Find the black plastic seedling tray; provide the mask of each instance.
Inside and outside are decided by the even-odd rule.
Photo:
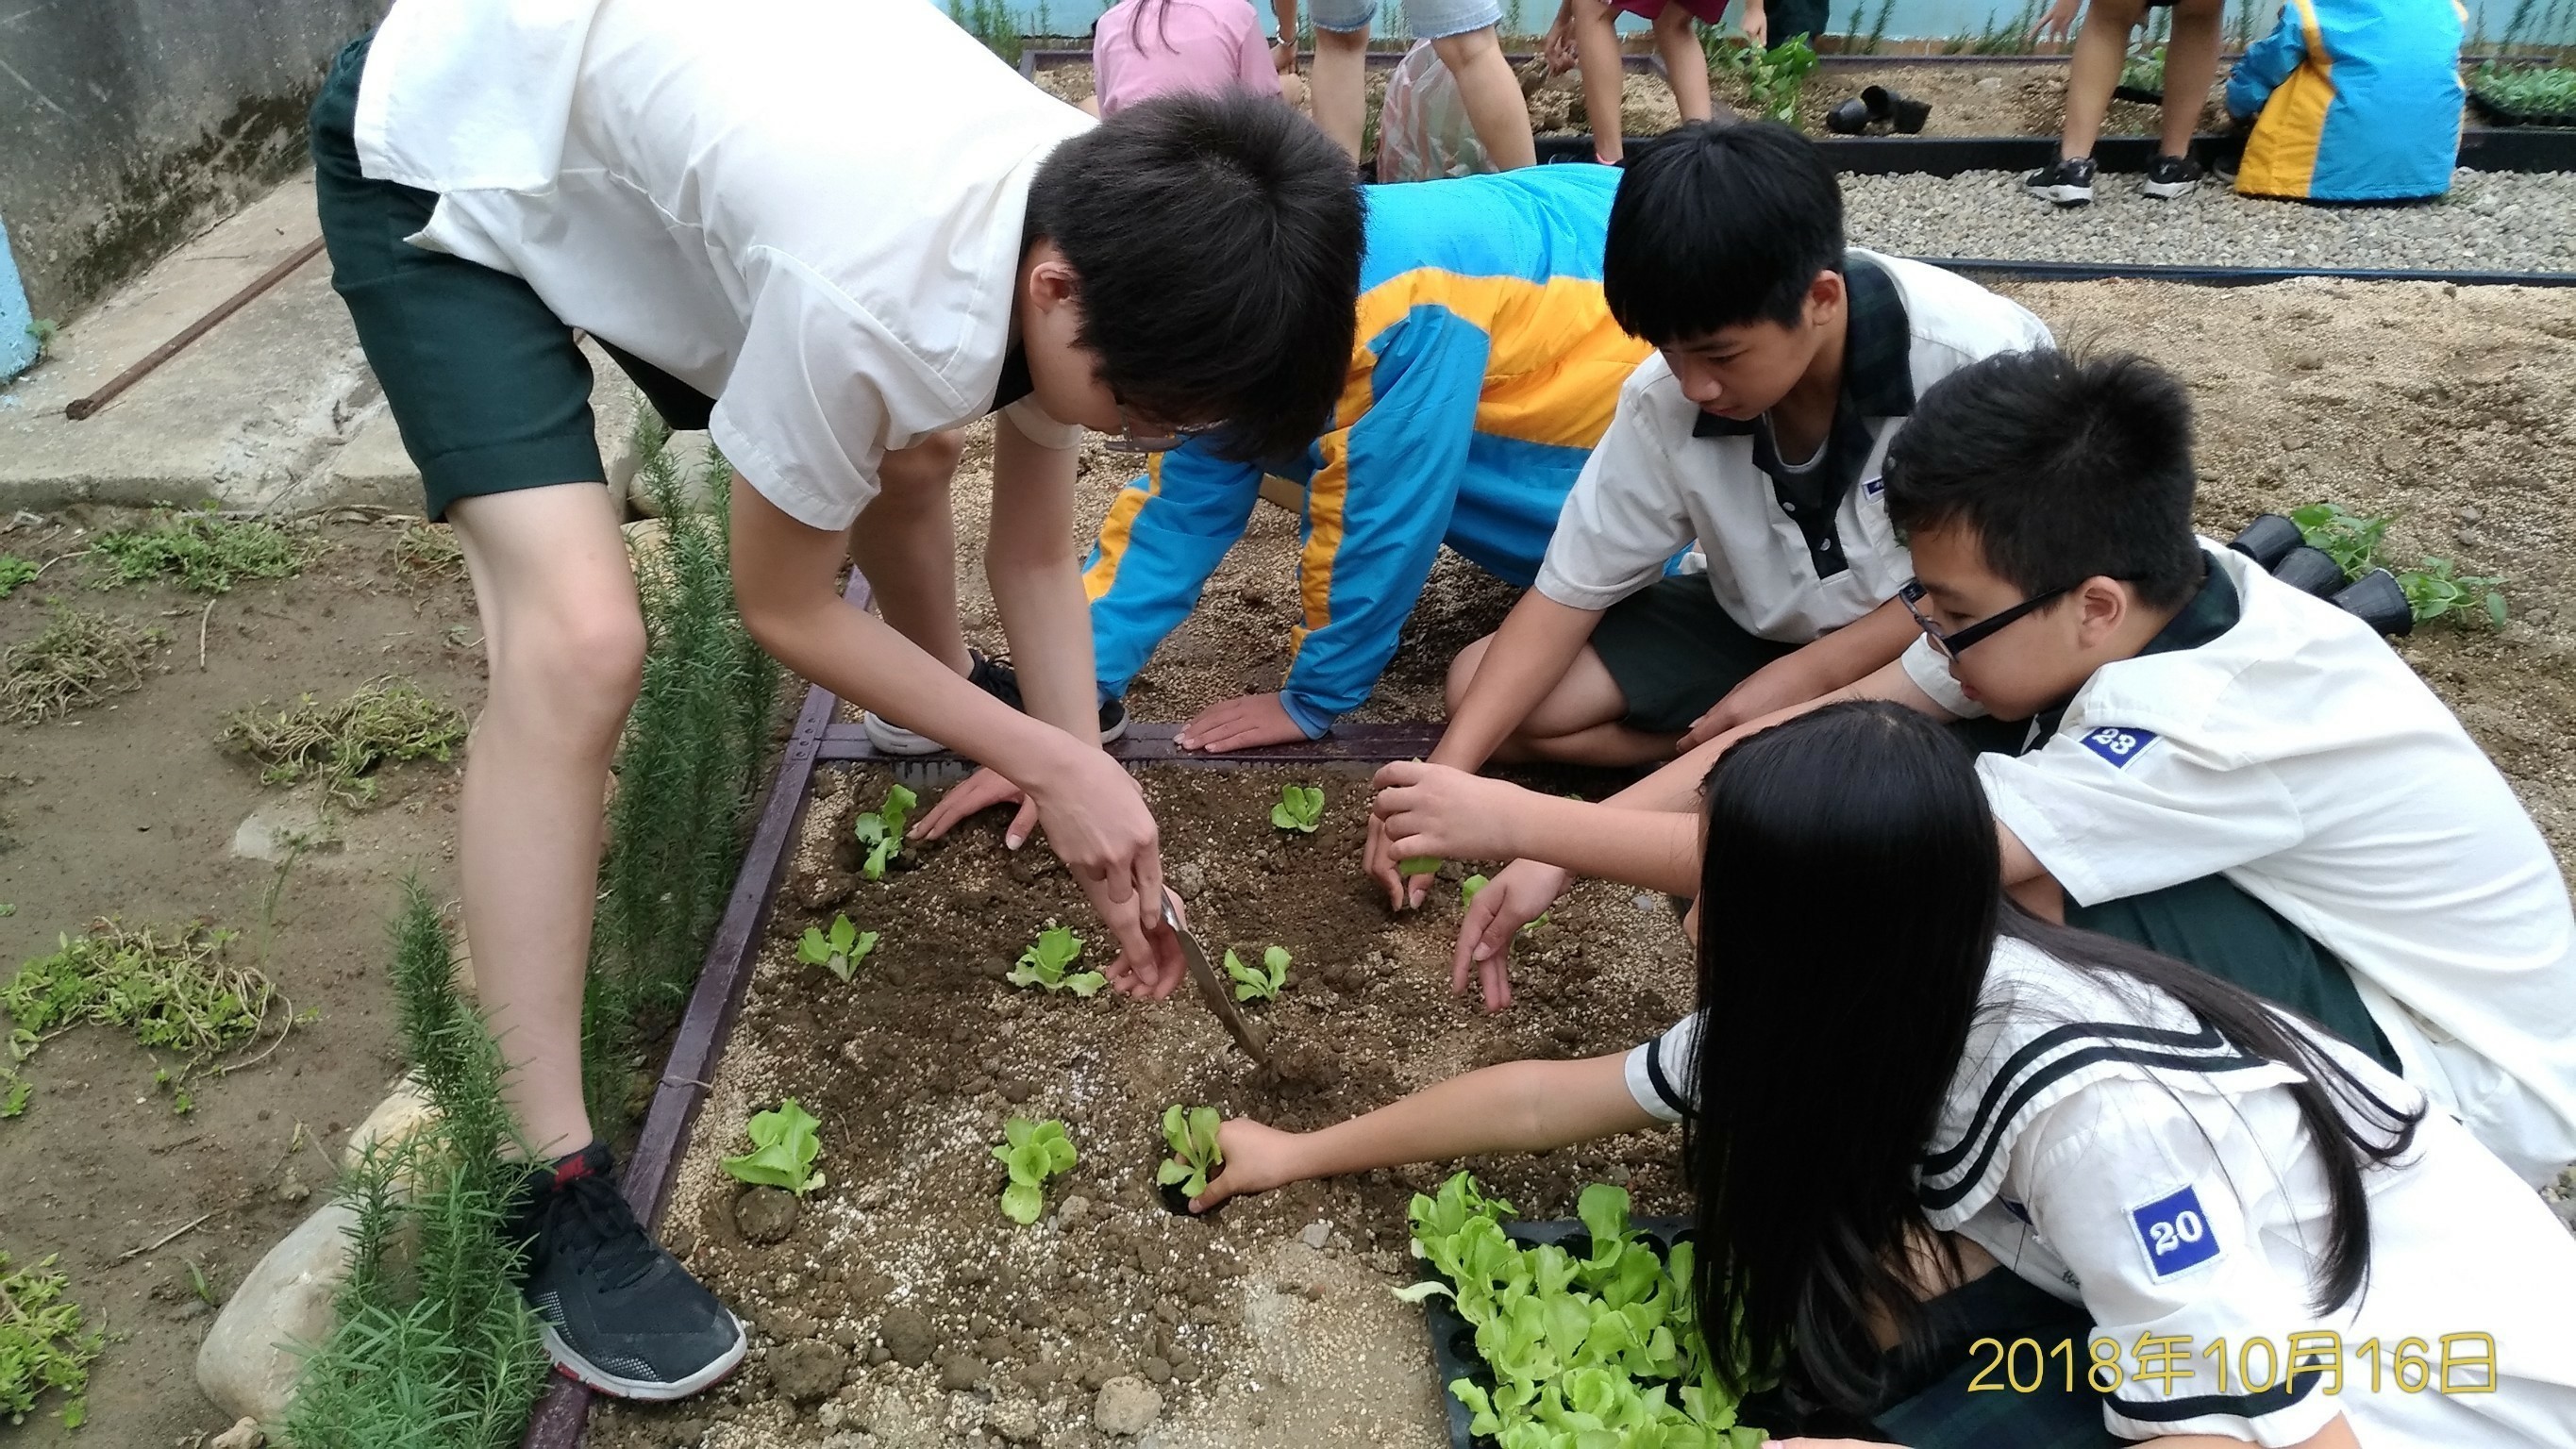
[[[1470,1435],[1470,1412],[1448,1389],[1449,1384],[1462,1376],[1490,1389],[1494,1382],[1474,1344],[1474,1328],[1459,1315],[1449,1299],[1435,1294],[1424,1303],[1438,1390],[1444,1405],[1451,1449],[1494,1449],[1495,1440]],[[1578,1257],[1590,1255],[1591,1231],[1579,1218],[1512,1222],[1503,1225],[1506,1237],[1524,1248],[1553,1244]],[[1629,1227],[1652,1244],[1659,1257],[1668,1258],[1672,1245],[1693,1236],[1693,1223],[1683,1218],[1635,1218]],[[1424,1280],[1441,1278],[1424,1260]]]

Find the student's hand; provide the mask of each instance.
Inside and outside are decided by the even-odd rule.
[[[1176,931],[1168,924],[1158,922],[1149,934],[1151,951],[1144,957],[1123,951],[1105,971],[1110,986],[1119,993],[1138,1000],[1161,1001],[1171,996],[1188,972]]]
[[[1166,966],[1177,976],[1177,943],[1154,943],[1154,934],[1170,935],[1162,922],[1163,887],[1158,827],[1133,778],[1101,749],[1061,736],[1067,747],[1050,755],[1044,779],[1032,778],[1028,786],[1050,845],[1074,875],[1140,979],[1167,995]]]
[[[1516,820],[1527,792],[1508,782],[1422,761],[1400,761],[1383,766],[1373,778],[1372,816],[1385,824],[1386,846],[1399,859],[1422,856],[1475,860],[1510,859],[1523,853]]]
[[[1684,753],[1745,723],[1813,699],[1827,689],[1797,653],[1769,663],[1744,679],[1694,722],[1676,745],[1675,753]]]
[[[908,840],[938,840],[968,818],[997,805],[1014,805],[1018,807],[1004,837],[1006,848],[1015,850],[1025,843],[1038,824],[1039,812],[1023,791],[995,771],[985,767],[945,793],[917,818],[907,832]]]
[[[1542,39],[1541,50],[1550,76],[1562,75],[1577,64],[1576,44],[1571,31],[1570,17],[1561,12],[1558,18],[1551,26]]]
[[[2040,17],[2029,34],[2035,44],[2055,42],[2062,43],[2071,40],[2084,0],[2056,0],[2047,11]]]
[[[1464,996],[1472,975],[1479,982],[1485,1010],[1492,1014],[1510,1006],[1509,954],[1517,932],[1546,912],[1574,881],[1573,873],[1533,860],[1515,860],[1492,877],[1469,905],[1459,932],[1453,960],[1453,996]]]
[[[1404,857],[1393,850],[1385,822],[1372,812],[1367,822],[1363,856],[1363,874],[1387,890],[1391,910],[1401,911],[1418,907],[1427,896],[1432,875],[1405,876],[1397,867]]]
[[[1187,722],[1175,736],[1175,742],[1185,749],[1217,753],[1306,740],[1307,736],[1286,711],[1278,693],[1244,695],[1207,707]]]
[[[1305,1174],[1297,1170],[1294,1158],[1298,1134],[1281,1131],[1246,1118],[1223,1121],[1217,1134],[1224,1161],[1219,1176],[1209,1181],[1206,1191],[1189,1202],[1193,1213],[1205,1212],[1234,1197],[1266,1191],[1300,1180]]]
[[[1756,49],[1767,49],[1767,12],[1762,0],[1746,0],[1738,19],[1739,28],[1748,44]]]
[[[1285,37],[1272,44],[1272,56],[1276,70],[1283,75],[1296,73],[1298,51],[1293,37]]]

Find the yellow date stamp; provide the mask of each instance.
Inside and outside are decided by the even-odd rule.
[[[2144,1333],[2128,1346],[2109,1336],[2096,1337],[2079,1353],[2076,1339],[1979,1338],[1970,1345],[1970,1357],[1983,1362],[1966,1387],[1968,1392],[2074,1392],[2080,1382],[2106,1395],[2133,1384],[2169,1395],[2186,1383],[2194,1393],[2265,1393],[2277,1388],[2299,1389],[2307,1377],[2328,1396],[2346,1391],[2460,1394],[2493,1393],[2496,1387],[2496,1348],[2493,1334],[2473,1332],[2384,1340],[2378,1336],[2348,1343],[2340,1332],[2322,1329],[2293,1332],[2281,1340],[2254,1335],[2236,1340]]]

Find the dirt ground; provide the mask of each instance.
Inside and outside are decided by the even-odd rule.
[[[2066,70],[2061,64],[1840,65],[1811,72],[1799,100],[1800,127],[1811,135],[1826,136],[1825,116],[1835,105],[1875,83],[1934,104],[1922,134],[1946,136],[2042,136],[2055,134],[2062,125]],[[1572,72],[1546,80],[1524,69],[1534,129],[1541,135],[1587,134],[1591,128],[1582,105],[1579,76]],[[1623,80],[1622,134],[1647,137],[1671,129],[1681,119],[1669,87],[1659,75],[1630,72]],[[2114,99],[2102,127],[2107,135],[2155,134],[2162,127],[2160,107]],[[1094,94],[1089,64],[1072,64],[1037,73],[1040,86],[1070,101]],[[1738,109],[1746,105],[1746,91],[1738,73],[1722,67],[1711,74],[1712,99]],[[2224,127],[2223,74],[2214,82],[2198,129],[2206,132]],[[1388,71],[1371,69],[1366,80],[1366,102],[1372,119],[1383,97]]]
[[[195,1112],[182,1118],[151,1085],[155,1061],[126,1034],[86,1026],[45,1044],[24,1069],[36,1090],[25,1116],[1,1124],[0,1246],[16,1266],[56,1253],[70,1293],[112,1337],[93,1369],[87,1429],[66,1434],[48,1403],[9,1437],[13,1444],[175,1445],[230,1424],[195,1389],[193,1357],[213,1313],[192,1289],[193,1262],[219,1299],[328,1192],[344,1135],[384,1094],[400,1067],[383,979],[387,928],[404,874],[416,869],[441,899],[449,895],[455,769],[427,761],[387,771],[380,805],[339,821],[336,839],[282,867],[232,852],[237,826],[288,798],[215,744],[222,714],[267,700],[282,708],[306,692],[331,700],[380,675],[406,675],[432,696],[473,711],[482,695],[479,628],[462,583],[421,580],[391,565],[392,526],[337,522],[320,528],[330,550],[296,579],[244,583],[213,599],[172,589],[91,591],[70,557],[0,604],[0,647],[36,634],[51,596],[165,629],[172,638],[140,691],[31,728],[0,723],[0,904],[0,973],[108,914],[136,925],[204,921],[241,931],[232,956],[259,962],[297,1009],[318,1012],[259,1067],[195,1086]],[[0,531],[0,550],[43,563],[74,552],[111,515],[79,511]],[[193,1221],[198,1224],[159,1250],[132,1252]],[[289,1152],[300,1125],[312,1145]]]
[[[1384,1292],[1409,1276],[1403,1204],[1446,1174],[1426,1168],[1310,1185],[1229,1204],[1211,1221],[1173,1217],[1151,1186],[1165,1104],[1208,1104],[1300,1129],[1320,1125],[1492,1060],[1619,1051],[1665,1023],[1691,994],[1687,951],[1667,904],[1605,883],[1589,884],[1529,937],[1531,995],[1506,1016],[1484,1017],[1448,998],[1446,964],[1460,904],[1449,884],[1420,915],[1394,919],[1351,870],[1366,816],[1362,775],[1156,768],[1143,781],[1167,836],[1166,859],[1211,955],[1286,946],[1295,958],[1284,994],[1249,1011],[1272,1031],[1272,1070],[1255,1070],[1193,999],[1154,1006],[1011,987],[1000,978],[1050,920],[1081,929],[1094,968],[1108,952],[1072,880],[1050,857],[1000,849],[998,818],[979,822],[873,885],[850,875],[849,818],[881,800],[888,778],[873,769],[822,779],[781,910],[668,1219],[674,1247],[776,1343],[839,1366],[850,1381],[825,1408],[790,1415],[773,1347],[711,1399],[667,1411],[610,1410],[593,1442],[609,1447],[689,1443],[723,1423],[731,1445],[806,1443],[838,1425],[867,1426],[884,1443],[954,1443],[994,1413],[1029,1406],[1051,1444],[1088,1445],[1091,1395],[1107,1377],[1138,1373],[1162,1385],[1165,1445],[1428,1444],[1439,1415],[1416,1368],[1418,1317]],[[737,1186],[714,1163],[750,1112],[790,1095],[821,1119],[829,1188],[810,1200],[784,1243],[753,1244],[736,1227]],[[1682,1208],[1666,1144],[1642,1135],[1554,1155],[1474,1163],[1482,1181],[1535,1216],[1565,1216],[1587,1181],[1627,1181],[1644,1213]],[[1063,1118],[1082,1158],[1049,1195],[1051,1217],[1020,1231],[998,1214],[999,1173],[986,1152],[1010,1114]],[[794,958],[795,934],[840,912],[885,937],[848,986]],[[1283,783],[1321,783],[1328,816],[1312,836],[1275,830],[1268,816]],[[942,1393],[939,1384],[989,1386],[994,1404]],[[900,1309],[926,1316],[927,1333],[888,1325]]]

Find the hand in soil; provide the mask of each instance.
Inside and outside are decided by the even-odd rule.
[[[1425,900],[1435,875],[1428,873],[1405,875],[1400,867],[1409,857],[1395,849],[1384,821],[1373,812],[1367,822],[1363,856],[1364,874],[1388,889],[1390,909],[1401,911],[1417,907]]]
[[[1179,939],[1173,928],[1158,921],[1149,937],[1153,949],[1146,955],[1123,950],[1106,972],[1110,986],[1120,994],[1139,1000],[1156,1001],[1167,999],[1188,974]]]
[[[1066,768],[1030,782],[1030,792],[1049,842],[1076,879],[1119,944],[1121,956],[1135,961],[1134,974],[1151,985],[1153,996],[1167,995],[1183,971],[1176,941],[1154,942],[1154,934],[1162,931],[1163,873],[1159,853],[1159,829],[1133,777],[1104,751],[1085,745],[1065,754]]]
[[[1025,843],[1038,824],[1038,809],[1018,787],[995,771],[985,767],[945,793],[933,806],[922,814],[907,834],[907,839],[936,840],[971,816],[998,805],[1014,805],[1018,807],[1004,837],[1006,847],[1015,850]]]
[[[1207,707],[1185,724],[1174,738],[1181,748],[1216,753],[1302,741],[1307,735],[1289,716],[1277,693],[1244,695]]]
[[[1208,1182],[1206,1191],[1189,1201],[1192,1213],[1208,1212],[1233,1197],[1267,1191],[1301,1179],[1306,1175],[1297,1169],[1295,1159],[1298,1134],[1280,1131],[1249,1119],[1238,1118],[1224,1122],[1219,1130],[1219,1144],[1223,1154],[1222,1171]]]
[[[1486,1012],[1497,1012],[1510,1006],[1509,960],[1511,944],[1517,932],[1546,912],[1573,882],[1573,873],[1536,861],[1514,861],[1477,891],[1467,906],[1453,958],[1453,995],[1464,995],[1472,975],[1479,981]]]

